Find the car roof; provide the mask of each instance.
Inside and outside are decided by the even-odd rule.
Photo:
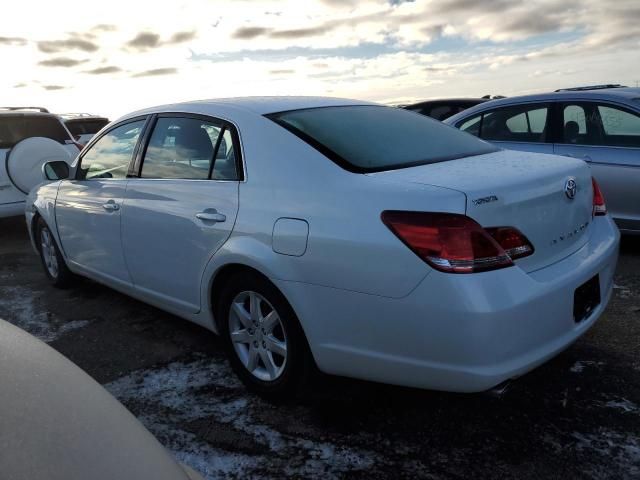
[[[562,90],[551,92],[510,97],[492,100],[477,105],[446,119],[445,123],[453,123],[472,114],[486,110],[494,107],[536,102],[572,100],[598,100],[620,102],[630,104],[634,100],[640,98],[640,88],[630,87],[623,87],[621,88],[604,88],[592,90]]]
[[[109,120],[103,116],[86,113],[63,113],[58,115],[63,121],[67,122],[71,121],[94,120]]]
[[[201,100],[157,106],[133,112],[120,119],[125,119],[141,115],[168,111],[205,112],[211,107],[223,108],[227,111],[231,110],[240,111],[261,115],[292,110],[336,106],[365,105],[380,105],[372,102],[330,97],[296,96],[258,96],[254,97],[241,97]]]

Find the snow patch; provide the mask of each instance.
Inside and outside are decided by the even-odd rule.
[[[155,412],[139,418],[143,424],[182,462],[201,472],[207,479],[230,475],[243,477],[262,476],[266,470],[275,475],[283,475],[282,465],[287,465],[284,472],[288,476],[305,477],[340,478],[351,471],[365,470],[374,464],[374,457],[372,453],[349,447],[304,439],[281,432],[259,420],[255,413],[274,408],[256,397],[249,395],[225,361],[216,361],[209,358],[201,358],[191,362],[175,362],[168,365],[147,370],[137,371],[104,386],[115,396],[126,404],[142,404],[146,412]],[[264,447],[264,451],[254,455],[231,453],[198,440],[193,434],[185,431],[181,426],[197,420],[227,425],[251,437],[253,441]],[[215,425],[211,435],[216,436]]]
[[[576,373],[580,373],[587,367],[599,367],[605,365],[605,362],[587,361],[576,361],[572,367],[570,369],[571,372]]]
[[[34,292],[26,288],[18,286],[5,286],[0,288],[0,310],[7,321],[24,330],[45,342],[49,343],[54,341],[66,333],[70,331],[82,328],[89,324],[89,320],[77,320],[65,323],[56,324],[54,317],[50,312],[40,311],[36,308]]]
[[[630,434],[624,434],[607,430],[603,430],[595,434],[583,434],[575,432],[571,435],[578,441],[575,446],[577,450],[582,451],[586,450],[591,454],[601,455],[610,464],[616,465],[622,471],[629,473],[629,478],[633,478],[640,474],[640,438]]]

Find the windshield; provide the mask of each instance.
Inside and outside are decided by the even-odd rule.
[[[494,152],[497,148],[470,135],[425,116],[399,108],[370,105],[354,106],[324,107],[290,111],[266,115],[271,119],[299,137],[347,170],[360,173],[372,172],[403,168]]]
[[[22,116],[4,115],[0,117],[0,148],[7,149],[11,148],[21,140],[32,137],[42,137],[49,138],[64,145],[66,141],[71,140],[66,130],[57,118],[48,116]]]

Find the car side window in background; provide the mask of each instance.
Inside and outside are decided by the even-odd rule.
[[[141,177],[146,178],[177,179],[208,179],[211,166],[214,159],[214,151],[220,136],[224,129],[223,125],[198,119],[181,117],[171,118],[160,117],[157,121],[152,134],[143,160]]]
[[[484,113],[482,117],[479,136],[484,140],[535,143],[543,143],[546,139],[546,127],[548,115],[548,106],[534,105],[524,105],[502,108]]]
[[[479,136],[480,132],[480,127],[481,123],[482,115],[479,115],[467,120],[458,125],[459,129],[475,136]]]
[[[126,178],[130,161],[132,157],[145,120],[139,120],[116,127],[100,138],[82,157],[77,179],[88,179],[122,179]]]
[[[609,105],[598,105],[598,112],[601,120],[604,135],[603,144],[609,146],[632,147],[640,147],[640,116],[617,108]]]

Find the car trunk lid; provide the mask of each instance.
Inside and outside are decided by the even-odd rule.
[[[433,185],[458,190],[466,195],[466,215],[474,219],[484,227],[508,226],[517,228],[529,239],[535,250],[533,254],[514,262],[529,273],[554,263],[578,250],[588,241],[590,224],[592,220],[593,196],[590,170],[586,163],[578,160],[548,155],[509,151],[501,151],[494,153],[410,168],[369,174],[373,176],[383,176],[389,180]],[[566,183],[571,179],[575,181],[575,193],[571,199],[571,186]]]

